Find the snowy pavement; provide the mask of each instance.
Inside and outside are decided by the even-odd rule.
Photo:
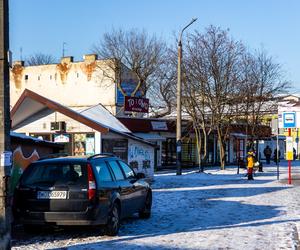
[[[287,162],[282,162],[280,169],[280,182],[276,177],[276,165],[264,166],[264,172],[256,174],[254,182],[246,180],[244,168],[238,176],[235,166],[222,171],[215,168],[200,174],[192,171],[179,176],[172,173],[155,175],[155,181],[153,185],[153,212],[151,218],[147,220],[142,220],[135,217],[125,220],[122,226],[118,237],[101,236],[97,230],[79,229],[62,230],[53,232],[41,232],[35,235],[20,233],[15,234],[13,241],[13,249],[68,249],[72,250],[87,249],[160,249],[164,250],[185,249],[296,249],[299,244],[298,235],[300,231],[300,186],[287,184]],[[293,173],[300,173],[300,162],[293,162]]]

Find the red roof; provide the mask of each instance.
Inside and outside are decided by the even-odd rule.
[[[175,132],[176,130],[176,122],[174,121],[157,119],[139,118],[118,118],[128,129],[135,133],[138,132],[146,133],[151,132]]]

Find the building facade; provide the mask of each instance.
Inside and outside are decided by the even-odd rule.
[[[103,60],[98,60],[96,55],[92,54],[84,56],[84,60],[80,62],[74,62],[72,57],[63,57],[59,63],[55,64],[32,66],[24,66],[24,61],[18,61],[14,63],[10,73],[10,93],[11,107],[15,104],[25,89],[28,89],[59,103],[69,107],[78,108],[83,108],[92,106],[100,103],[106,107],[113,115],[123,115],[124,96],[120,90],[120,87],[128,96],[132,93],[137,84],[137,79],[135,75],[123,65],[118,66],[117,61],[113,59]],[[141,96],[141,91],[136,94]]]

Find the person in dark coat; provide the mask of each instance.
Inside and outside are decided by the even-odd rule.
[[[272,156],[272,151],[270,147],[268,145],[264,150],[263,152],[265,157],[266,157],[266,163],[269,164],[270,164],[271,154]]]

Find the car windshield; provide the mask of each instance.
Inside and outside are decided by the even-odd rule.
[[[57,163],[59,164],[33,164],[29,166],[24,173],[21,179],[20,184],[24,186],[43,185],[50,186],[48,185],[63,184],[67,184],[65,185],[74,184],[86,184],[87,180],[86,173],[85,168],[86,170],[86,165],[76,164],[63,164]]]

